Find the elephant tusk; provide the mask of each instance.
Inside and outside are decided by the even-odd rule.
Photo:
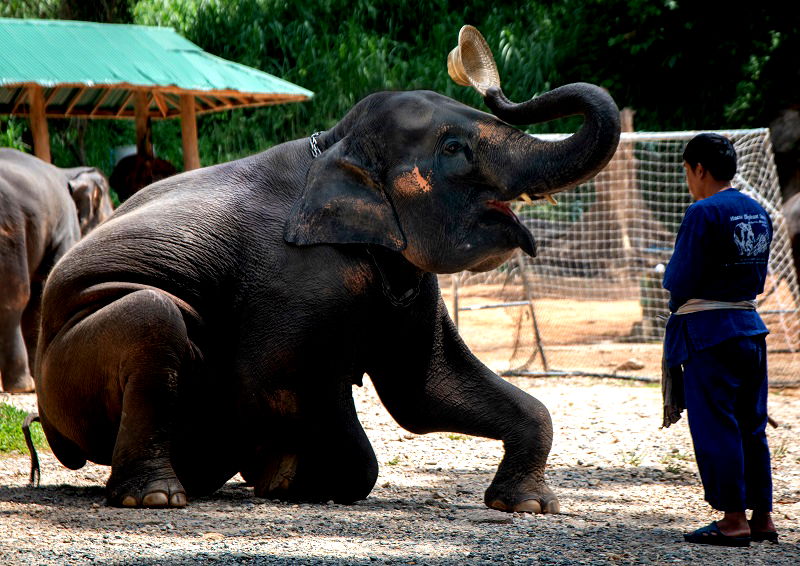
[[[551,194],[548,194],[544,195],[544,197],[550,204],[554,206],[558,204],[558,202]]]

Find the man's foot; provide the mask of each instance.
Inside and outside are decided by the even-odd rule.
[[[774,529],[762,529],[762,527],[758,526],[751,521],[748,521],[751,528],[751,538],[753,542],[762,542],[766,541],[776,543],[778,542],[778,533]]]
[[[774,543],[778,543],[778,534],[771,517],[771,512],[756,510],[753,511],[751,519],[747,521],[751,532],[751,537],[754,542],[770,541]]]
[[[715,520],[714,522],[691,533],[684,534],[684,541],[692,543],[736,547],[746,547],[750,546],[751,536],[734,536],[723,534]]]

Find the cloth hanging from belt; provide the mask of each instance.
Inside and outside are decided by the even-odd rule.
[[[679,420],[686,404],[685,399],[683,377],[683,369],[681,365],[671,366],[667,363],[667,357],[665,353],[662,357],[662,377],[661,382],[663,406],[663,415],[662,428],[667,428]],[[736,310],[755,310],[757,305],[756,300],[747,300],[731,302],[700,299],[690,299],[680,306],[673,315],[679,316],[707,310],[731,309]]]

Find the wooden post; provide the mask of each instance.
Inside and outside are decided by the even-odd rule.
[[[33,138],[34,146],[34,152],[37,157],[47,162],[51,162],[51,154],[48,127],[46,119],[44,95],[42,87],[38,85],[32,85],[27,87],[29,100],[29,116]]]
[[[152,135],[148,106],[149,106],[148,95],[147,91],[137,91],[135,95],[135,113],[137,154],[148,159],[153,159]]]
[[[195,99],[194,95],[188,94],[180,95],[181,120],[182,142],[184,161],[184,170],[188,171],[194,169],[201,168],[199,155],[196,119]]]
[[[626,256],[632,254],[631,236],[633,221],[637,211],[634,202],[637,197],[634,193],[636,189],[636,180],[632,178],[631,172],[635,170],[633,166],[634,160],[634,153],[632,144],[626,143],[621,143],[608,169],[614,172],[616,183],[612,183],[610,187],[614,200],[614,215],[621,234],[623,250]],[[633,120],[635,112],[631,108],[625,107],[620,112],[621,132],[634,132]]]

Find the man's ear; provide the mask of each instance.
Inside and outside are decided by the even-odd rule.
[[[346,140],[341,140],[314,159],[308,173],[305,187],[300,198],[291,209],[284,231],[284,241],[298,245],[329,244],[377,244],[396,251],[406,248],[406,240],[393,209],[380,184],[360,161],[345,149]]]
[[[704,179],[705,175],[707,174],[707,170],[705,168],[702,164],[698,162],[694,170],[696,177],[701,180]]]

